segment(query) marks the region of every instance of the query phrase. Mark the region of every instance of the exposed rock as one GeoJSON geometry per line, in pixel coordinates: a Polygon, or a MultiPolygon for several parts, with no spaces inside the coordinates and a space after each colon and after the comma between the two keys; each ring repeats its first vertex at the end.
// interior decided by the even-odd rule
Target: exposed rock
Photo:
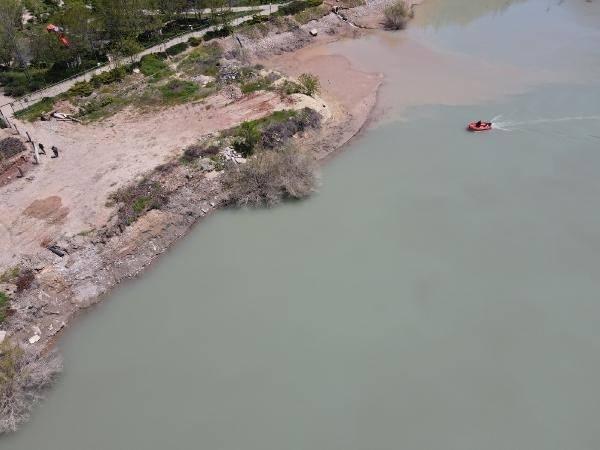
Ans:
{"type": "Polygon", "coordinates": [[[318,34],[318,30],[315,28],[314,28],[310,30],[310,35],[313,36],[317,36],[318,34]]]}
{"type": "Polygon", "coordinates": [[[31,336],[28,341],[29,341],[30,344],[33,344],[39,341],[40,339],[40,335],[36,335],[38,334],[31,336]]]}
{"type": "Polygon", "coordinates": [[[0,343],[1,345],[4,341],[6,337],[7,333],[6,331],[2,330],[0,330],[0,343]]]}

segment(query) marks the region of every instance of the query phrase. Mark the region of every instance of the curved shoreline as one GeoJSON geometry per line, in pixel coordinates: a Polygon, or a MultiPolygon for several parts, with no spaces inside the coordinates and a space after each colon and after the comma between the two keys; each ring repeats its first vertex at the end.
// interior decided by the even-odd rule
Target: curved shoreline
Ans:
{"type": "MultiPolygon", "coordinates": [[[[24,266],[33,270],[36,275],[35,285],[21,293],[16,300],[16,312],[7,320],[2,328],[9,332],[7,337],[40,354],[44,354],[55,347],[62,333],[82,311],[102,301],[123,281],[137,277],[205,218],[221,207],[224,195],[215,177],[186,178],[182,170],[174,171],[178,186],[170,196],[167,205],[160,210],[152,210],[118,234],[107,238],[100,235],[92,237],[76,236],[68,242],[70,252],[65,258],[58,258],[46,251],[31,255],[21,255],[24,266]],[[31,343],[32,333],[39,338],[31,343]]],[[[329,160],[362,132],[371,121],[383,75],[361,72],[352,68],[347,59],[345,65],[316,63],[315,68],[332,69],[328,76],[335,77],[342,73],[346,80],[361,80],[364,88],[351,99],[344,98],[326,85],[323,90],[323,98],[334,110],[334,116],[317,135],[311,135],[301,139],[302,145],[318,148],[315,154],[321,165],[329,160]],[[354,78],[348,76],[350,71],[354,72],[354,78]]],[[[346,37],[345,32],[315,42],[308,40],[302,47],[280,55],[282,59],[289,57],[298,62],[298,55],[346,37]]],[[[331,14],[317,22],[327,26],[331,14]]],[[[352,29],[352,38],[358,38],[367,32],[361,31],[358,36],[352,29]]],[[[306,71],[306,66],[296,68],[306,71]]]]}

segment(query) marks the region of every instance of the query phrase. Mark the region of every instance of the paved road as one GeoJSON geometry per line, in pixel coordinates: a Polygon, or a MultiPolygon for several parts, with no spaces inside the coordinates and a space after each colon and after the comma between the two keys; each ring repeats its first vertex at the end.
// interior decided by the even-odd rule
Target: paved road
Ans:
{"type": "MultiPolygon", "coordinates": [[[[40,90],[14,101],[12,108],[8,105],[0,106],[0,111],[9,118],[13,117],[13,110],[18,111],[27,107],[45,97],[53,97],[67,91],[77,82],[88,81],[95,75],[111,70],[114,67],[109,64],[105,64],[74,78],[69,79],[44,89],[40,90]]],[[[191,37],[201,37],[210,31],[219,29],[223,26],[212,26],[205,29],[189,32],[162,43],[149,48],[127,59],[132,62],[137,62],[145,55],[164,51],[165,49],[178,43],[185,42],[191,37]]],[[[235,7],[231,9],[234,11],[247,11],[260,9],[259,14],[252,14],[234,19],[231,23],[232,27],[252,19],[256,15],[269,15],[278,11],[279,8],[285,4],[274,4],[272,5],[261,5],[253,8],[247,7],[235,7]]]]}

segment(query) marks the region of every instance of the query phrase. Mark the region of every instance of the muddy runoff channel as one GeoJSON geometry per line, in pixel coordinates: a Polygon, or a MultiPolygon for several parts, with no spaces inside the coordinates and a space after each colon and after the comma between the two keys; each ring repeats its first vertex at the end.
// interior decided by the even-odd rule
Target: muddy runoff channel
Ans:
{"type": "Polygon", "coordinates": [[[0,439],[0,448],[14,450],[190,449],[400,449],[572,450],[600,448],[600,331],[598,327],[600,280],[600,109],[599,6],[597,1],[433,1],[417,9],[417,18],[406,35],[375,34],[362,40],[343,41],[314,51],[348,56],[357,67],[385,74],[374,124],[325,167],[321,192],[311,200],[266,211],[219,212],[203,223],[140,279],[126,284],[69,330],[61,341],[66,370],[56,387],[20,432],[0,439]],[[486,134],[467,134],[463,125],[478,118],[495,120],[497,128],[486,134]]]}

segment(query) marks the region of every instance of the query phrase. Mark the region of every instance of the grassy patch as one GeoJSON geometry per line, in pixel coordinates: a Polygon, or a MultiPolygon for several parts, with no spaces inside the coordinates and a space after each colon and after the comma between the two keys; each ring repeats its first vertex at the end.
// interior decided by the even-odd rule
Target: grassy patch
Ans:
{"type": "Polygon", "coordinates": [[[262,143],[264,132],[274,126],[280,124],[296,119],[300,113],[294,110],[281,110],[256,120],[244,122],[238,126],[224,132],[224,135],[235,137],[234,146],[235,150],[245,156],[252,155],[257,147],[262,143]]]}
{"type": "Polygon", "coordinates": [[[94,92],[94,86],[90,82],[84,81],[82,82],[78,82],[73,85],[67,92],[67,96],[78,97],[88,97],[94,92]]]}
{"type": "Polygon", "coordinates": [[[306,9],[298,13],[293,16],[295,20],[301,24],[305,24],[313,20],[317,20],[330,13],[330,8],[326,5],[323,4],[318,6],[306,9]]]}
{"type": "Polygon", "coordinates": [[[203,37],[204,42],[205,41],[209,41],[213,39],[226,37],[232,34],[232,29],[226,26],[219,29],[210,31],[206,33],[203,37]]]}
{"type": "Polygon", "coordinates": [[[166,85],[159,87],[163,100],[167,103],[171,104],[182,103],[192,100],[196,98],[199,90],[198,84],[189,81],[181,80],[171,80],[166,85]]]}
{"type": "Polygon", "coordinates": [[[0,324],[5,320],[7,311],[8,309],[9,298],[4,292],[0,292],[0,324]]]}
{"type": "Polygon", "coordinates": [[[97,96],[92,100],[81,105],[81,109],[78,116],[88,122],[100,120],[109,116],[117,112],[129,103],[128,98],[109,95],[97,96]]]}
{"type": "Polygon", "coordinates": [[[120,204],[118,210],[119,224],[126,226],[131,224],[147,212],[153,209],[159,209],[166,204],[168,199],[163,186],[158,181],[151,181],[146,179],[138,184],[132,185],[121,189],[111,196],[111,200],[120,204]]]}
{"type": "Polygon", "coordinates": [[[340,5],[338,6],[349,8],[354,8],[360,6],[362,6],[366,4],[365,0],[341,0],[340,5]]]}
{"type": "Polygon", "coordinates": [[[170,47],[165,50],[165,53],[170,56],[174,56],[179,54],[183,52],[187,49],[189,48],[189,44],[187,42],[183,42],[178,44],[177,44],[170,47]]]}
{"type": "Polygon", "coordinates": [[[178,64],[178,69],[191,76],[199,74],[211,76],[216,76],[218,73],[218,67],[217,65],[222,53],[221,49],[217,44],[201,45],[192,51],[178,64]]]}
{"type": "Polygon", "coordinates": [[[145,55],[140,61],[140,65],[139,67],[142,74],[148,77],[152,77],[152,79],[156,81],[166,77],[172,74],[172,72],[166,62],[155,55],[151,54],[149,55],[145,55]]]}
{"type": "Polygon", "coordinates": [[[245,83],[240,86],[242,93],[246,94],[257,91],[269,89],[272,83],[272,81],[266,77],[261,77],[245,83]]]}
{"type": "Polygon", "coordinates": [[[101,86],[121,81],[125,78],[127,74],[130,67],[120,66],[116,68],[106,72],[101,73],[92,77],[90,81],[93,86],[97,88],[101,86]]]}
{"type": "Polygon", "coordinates": [[[33,121],[39,119],[41,115],[45,114],[49,112],[53,109],[55,100],[54,98],[45,97],[38,102],[33,104],[26,108],[15,113],[15,117],[28,121],[33,121]]]}
{"type": "Polygon", "coordinates": [[[295,0],[286,5],[280,7],[277,14],[282,15],[294,15],[306,9],[315,7],[319,6],[324,2],[321,0],[295,0]]]}
{"type": "Polygon", "coordinates": [[[12,282],[16,280],[20,274],[21,270],[19,266],[15,266],[7,269],[1,274],[0,275],[0,283],[8,283],[12,282]]]}

